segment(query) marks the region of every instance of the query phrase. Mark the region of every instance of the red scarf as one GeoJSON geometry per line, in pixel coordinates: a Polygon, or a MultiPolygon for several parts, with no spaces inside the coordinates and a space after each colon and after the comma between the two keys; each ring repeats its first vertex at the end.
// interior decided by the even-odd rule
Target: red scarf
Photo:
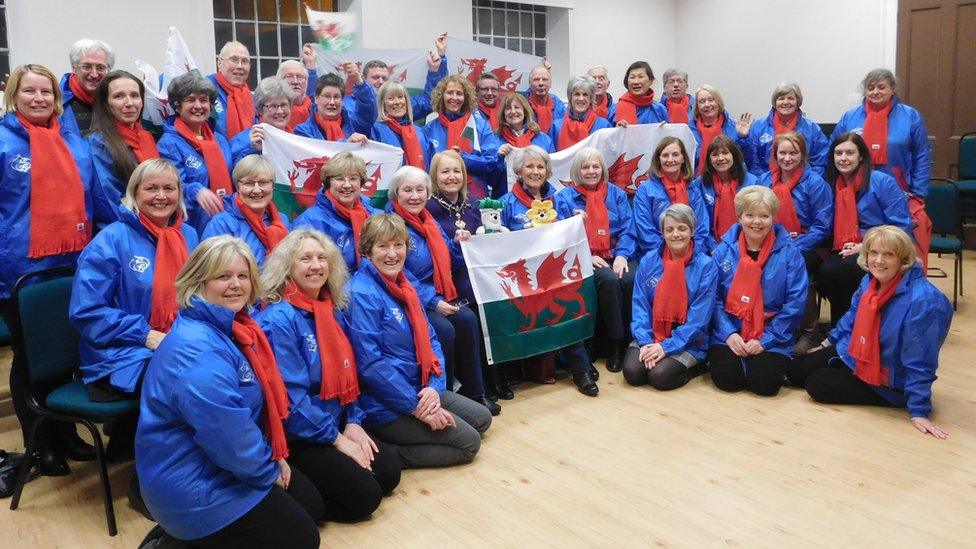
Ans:
{"type": "Polygon", "coordinates": [[[870,102],[865,101],[866,118],[863,127],[862,136],[869,149],[872,161],[875,166],[887,165],[888,160],[887,156],[888,140],[888,117],[895,103],[889,100],[882,108],[875,108],[870,102]]]}
{"type": "Polygon", "coordinates": [[[478,107],[487,119],[492,127],[493,131],[497,131],[499,124],[498,109],[499,111],[499,102],[496,102],[495,107],[490,107],[479,99],[478,103],[478,107]]]}
{"type": "Polygon", "coordinates": [[[142,211],[138,215],[141,224],[156,241],[156,249],[152,288],[152,296],[149,323],[154,330],[168,332],[178,312],[175,282],[178,273],[189,257],[188,247],[181,230],[183,219],[182,212],[177,211],[175,221],[164,229],[153,223],[142,211]]]}
{"type": "Polygon", "coordinates": [[[773,112],[773,122],[775,137],[784,133],[795,131],[797,127],[800,116],[800,112],[798,108],[794,113],[785,123],[781,122],[779,113],[773,112]]]}
{"type": "Polygon", "coordinates": [[[315,113],[315,120],[327,141],[339,141],[345,138],[345,134],[342,128],[343,119],[341,115],[334,119],[326,119],[318,112],[315,113]]]}
{"type": "Polygon", "coordinates": [[[894,295],[902,278],[902,273],[898,273],[884,291],[879,291],[879,281],[872,276],[869,281],[867,290],[860,297],[848,348],[849,355],[856,360],[855,375],[869,385],[876,386],[886,385],[889,380],[888,368],[881,363],[880,342],[881,311],[894,295]]]}
{"type": "Polygon", "coordinates": [[[738,265],[728,292],[725,307],[726,312],[742,320],[742,327],[739,333],[744,341],[759,340],[764,332],[765,324],[764,300],[762,282],[763,268],[771,254],[775,240],[774,232],[770,232],[764,240],[757,260],[753,260],[748,254],[744,233],[740,233],[738,240],[740,257],[738,265]]]}
{"type": "Polygon", "coordinates": [[[688,291],[686,283],[686,267],[692,259],[694,254],[694,243],[690,241],[688,249],[684,257],[677,259],[673,258],[670,248],[664,246],[663,259],[663,271],[655,291],[652,305],[653,327],[655,342],[661,342],[669,337],[675,324],[682,324],[686,321],[688,305],[688,291]]]}
{"type": "Polygon", "coordinates": [[[290,109],[290,115],[289,122],[287,127],[288,131],[293,132],[294,128],[308,120],[311,113],[311,108],[312,100],[307,96],[303,96],[302,101],[298,104],[293,104],[290,109]]]}
{"type": "Polygon", "coordinates": [[[558,140],[557,150],[563,150],[568,148],[589,136],[596,121],[597,117],[596,112],[592,109],[590,109],[583,120],[579,121],[573,118],[568,111],[564,116],[562,125],[558,140]]]}
{"type": "Polygon", "coordinates": [[[619,98],[615,115],[615,119],[617,122],[624,120],[632,124],[638,123],[637,114],[637,107],[646,107],[652,105],[654,101],[654,90],[649,90],[647,94],[643,96],[633,96],[629,91],[625,93],[619,98]]]}
{"type": "Polygon", "coordinates": [[[445,128],[447,132],[447,144],[445,149],[451,149],[457,145],[462,152],[473,152],[473,146],[470,140],[464,136],[464,132],[471,114],[469,111],[452,121],[443,113],[438,114],[438,119],[445,128]]]}
{"type": "Polygon", "coordinates": [[[28,257],[32,259],[75,252],[85,247],[91,236],[91,225],[86,209],[85,192],[79,169],[67,144],[60,134],[60,125],[57,117],[52,116],[47,127],[34,125],[17,112],[17,118],[28,134],[30,157],[29,175],[30,179],[30,224],[28,257]]]}
{"type": "MultiPolygon", "coordinates": [[[[688,112],[688,107],[690,98],[688,94],[684,94],[679,102],[668,97],[667,105],[669,116],[669,121],[672,123],[689,123],[688,112]]],[[[702,147],[707,149],[707,144],[702,147]]]]}
{"type": "Polygon", "coordinates": [[[713,228],[715,236],[720,239],[737,221],[734,204],[734,199],[740,183],[737,179],[732,179],[727,183],[723,183],[717,175],[713,173],[712,178],[712,183],[715,193],[715,198],[713,228]]]}
{"type": "Polygon", "coordinates": [[[386,125],[396,134],[401,138],[404,155],[404,165],[408,165],[416,167],[426,171],[427,167],[425,158],[419,140],[416,129],[413,124],[409,122],[403,125],[394,118],[388,116],[385,121],[386,125]]]}
{"type": "Polygon", "coordinates": [[[610,95],[604,94],[602,101],[598,101],[594,108],[595,113],[596,112],[597,116],[607,118],[609,113],[610,103],[610,95]]]}
{"type": "Polygon", "coordinates": [[[438,294],[442,295],[446,301],[453,301],[458,296],[451,274],[451,259],[447,244],[442,237],[440,227],[426,209],[421,210],[419,216],[411,213],[398,203],[400,202],[393,200],[393,210],[426,241],[429,249],[433,265],[433,279],[435,288],[438,294]]]}
{"type": "Polygon", "coordinates": [[[236,314],[232,323],[232,335],[239,349],[248,361],[260,384],[265,401],[266,424],[267,436],[272,448],[272,460],[276,461],[288,457],[289,453],[283,423],[289,414],[289,398],[271,347],[266,335],[258,324],[246,313],[242,311],[236,314]]]}
{"type": "Polygon", "coordinates": [[[591,252],[594,255],[606,259],[610,257],[611,245],[609,214],[606,202],[608,191],[608,183],[602,180],[596,188],[591,190],[580,184],[573,186],[586,200],[584,224],[591,252]]]}
{"type": "Polygon", "coordinates": [[[686,179],[682,178],[676,181],[672,180],[666,175],[662,175],[661,180],[663,185],[672,204],[681,204],[690,205],[687,186],[688,183],[686,179]]]}
{"type": "Polygon", "coordinates": [[[359,248],[359,240],[362,229],[369,215],[369,213],[358,198],[354,200],[352,208],[346,206],[337,200],[328,190],[324,190],[323,193],[333,206],[338,215],[345,220],[349,221],[352,229],[356,260],[358,265],[360,257],[358,252],[359,248]]]}
{"type": "Polygon", "coordinates": [[[395,300],[404,305],[406,309],[406,314],[412,333],[416,359],[420,368],[422,387],[428,386],[430,374],[440,375],[442,371],[437,357],[433,350],[431,343],[432,336],[429,331],[427,318],[416,291],[402,271],[397,276],[395,281],[391,281],[384,276],[380,276],[386,285],[387,289],[395,300]]]}
{"type": "MultiPolygon", "coordinates": [[[[532,202],[536,199],[529,195],[527,190],[526,190],[521,182],[517,182],[513,186],[512,191],[517,200],[527,208],[532,208],[532,202]]],[[[550,200],[544,197],[538,200],[550,200]]]]}
{"type": "Polygon", "coordinates": [[[546,94],[544,102],[540,102],[536,94],[533,92],[529,94],[529,103],[535,115],[537,123],[543,133],[547,133],[551,127],[553,122],[553,112],[554,106],[552,98],[550,94],[546,94]]]}
{"type": "Polygon", "coordinates": [[[134,127],[115,120],[115,126],[117,131],[125,143],[132,151],[137,159],[137,164],[149,159],[159,158],[159,153],[152,135],[142,127],[141,123],[137,122],[134,127]]]}
{"type": "Polygon", "coordinates": [[[772,189],[779,200],[780,205],[776,219],[787,231],[792,237],[804,233],[796,211],[792,195],[792,191],[800,181],[802,177],[804,169],[802,166],[795,171],[792,179],[786,182],[782,181],[782,173],[781,169],[778,165],[771,171],[772,181],[772,189]]]}
{"type": "Polygon", "coordinates": [[[263,216],[256,213],[247,205],[243,201],[239,193],[235,199],[235,204],[247,223],[258,238],[267,253],[270,253],[285,236],[287,236],[288,230],[283,222],[276,206],[273,201],[269,203],[266,209],[271,225],[265,225],[263,216]]]}
{"type": "Polygon", "coordinates": [[[507,124],[502,127],[502,135],[506,142],[516,148],[522,148],[530,146],[538,132],[533,131],[527,128],[522,135],[516,135],[507,124]]]}
{"type": "Polygon", "coordinates": [[[72,73],[69,77],[68,82],[69,89],[78,100],[92,107],[95,101],[94,96],[85,89],[75,74],[72,73]]]}
{"type": "Polygon", "coordinates": [[[323,286],[318,298],[313,300],[293,282],[289,280],[284,286],[284,297],[292,305],[298,309],[311,313],[314,318],[317,342],[322,370],[320,397],[323,401],[338,398],[342,405],[346,405],[356,400],[360,393],[358,382],[356,362],[353,349],[347,336],[334,316],[334,307],[332,297],[327,288],[323,286]]]}
{"type": "Polygon", "coordinates": [[[224,196],[229,196],[234,192],[231,179],[223,152],[209,125],[205,123],[201,125],[201,133],[202,139],[200,139],[181,118],[176,118],[174,126],[177,131],[196,151],[202,155],[209,178],[209,189],[219,195],[224,196]]]}
{"type": "MultiPolygon", "coordinates": [[[[724,114],[719,114],[714,123],[710,126],[705,125],[701,117],[695,119],[696,126],[701,136],[701,142],[699,151],[698,168],[697,173],[700,175],[707,161],[707,152],[710,145],[714,138],[722,134],[725,119],[724,114]]],[[[672,119],[672,123],[676,122],[672,119]]]]}
{"type": "Polygon", "coordinates": [[[222,73],[216,72],[216,79],[218,84],[227,94],[226,119],[227,135],[235,136],[240,132],[251,127],[254,123],[256,113],[251,91],[248,88],[246,82],[238,86],[233,85],[222,73]]]}
{"type": "Polygon", "coordinates": [[[859,221],[856,192],[860,186],[862,178],[862,172],[858,168],[854,180],[850,181],[843,175],[839,175],[835,183],[835,203],[833,237],[833,251],[843,249],[844,244],[861,242],[861,237],[859,229],[859,221]]]}

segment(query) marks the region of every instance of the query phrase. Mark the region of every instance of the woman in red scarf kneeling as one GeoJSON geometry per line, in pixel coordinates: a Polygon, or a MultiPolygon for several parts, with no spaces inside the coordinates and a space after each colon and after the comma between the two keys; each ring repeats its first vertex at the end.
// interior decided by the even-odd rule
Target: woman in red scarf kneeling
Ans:
{"type": "Polygon", "coordinates": [[[913,425],[920,431],[940,439],[946,438],[949,433],[930,422],[932,385],[936,378],[939,351],[947,335],[953,311],[947,297],[928,281],[917,257],[912,239],[899,227],[884,225],[870,229],[865,235],[858,256],[858,264],[867,272],[853,298],[851,307],[820,347],[793,360],[787,374],[793,386],[804,387],[815,401],[830,404],[851,404],[906,407],[913,425]]]}

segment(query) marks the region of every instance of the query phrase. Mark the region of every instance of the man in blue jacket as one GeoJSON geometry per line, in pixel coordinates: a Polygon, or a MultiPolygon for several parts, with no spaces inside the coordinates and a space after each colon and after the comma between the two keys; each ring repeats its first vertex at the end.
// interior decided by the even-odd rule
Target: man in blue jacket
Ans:
{"type": "Polygon", "coordinates": [[[69,51],[69,59],[73,71],[64,74],[61,80],[62,100],[65,115],[60,120],[75,130],[79,135],[84,136],[90,128],[95,91],[102,80],[114,67],[115,55],[111,47],[102,40],[83,38],[74,43],[69,51]]]}

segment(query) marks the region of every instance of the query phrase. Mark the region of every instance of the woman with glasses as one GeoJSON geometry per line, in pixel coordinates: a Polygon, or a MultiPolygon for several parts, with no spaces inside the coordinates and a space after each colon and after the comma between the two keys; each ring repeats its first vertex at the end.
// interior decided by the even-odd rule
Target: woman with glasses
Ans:
{"type": "Polygon", "coordinates": [[[368,84],[364,82],[356,64],[348,61],[342,67],[346,78],[330,73],[322,76],[317,79],[313,110],[308,120],[295,128],[296,135],[330,141],[347,141],[364,144],[376,118],[375,94],[368,84]],[[353,95],[357,108],[350,114],[344,106],[343,99],[347,80],[353,81],[353,95]]]}
{"type": "MultiPolygon", "coordinates": [[[[292,105],[289,90],[289,85],[283,80],[277,77],[268,77],[260,81],[254,92],[254,101],[260,123],[271,125],[277,129],[288,132],[292,132],[290,124],[292,113],[292,105]]],[[[245,156],[253,154],[262,154],[265,130],[259,123],[250,128],[243,130],[230,140],[230,144],[232,160],[235,165],[245,156]]]]}

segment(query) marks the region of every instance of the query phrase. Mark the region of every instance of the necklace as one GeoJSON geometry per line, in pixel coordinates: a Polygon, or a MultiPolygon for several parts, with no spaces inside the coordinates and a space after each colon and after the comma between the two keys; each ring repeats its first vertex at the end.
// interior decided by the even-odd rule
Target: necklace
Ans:
{"type": "Polygon", "coordinates": [[[440,194],[432,196],[441,206],[455,217],[455,226],[459,229],[466,230],[466,224],[462,217],[464,209],[469,206],[468,205],[465,200],[456,205],[450,203],[442,196],[440,194]]]}

